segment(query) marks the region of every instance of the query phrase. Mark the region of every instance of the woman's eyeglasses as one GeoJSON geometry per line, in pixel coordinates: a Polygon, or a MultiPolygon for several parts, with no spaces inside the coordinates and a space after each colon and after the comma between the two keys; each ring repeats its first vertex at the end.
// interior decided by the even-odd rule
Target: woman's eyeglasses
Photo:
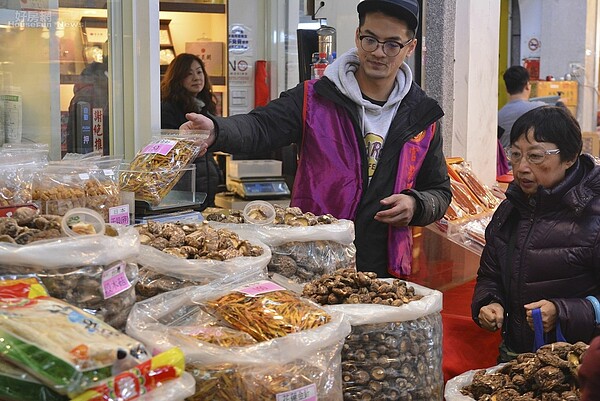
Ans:
{"type": "MultiPolygon", "coordinates": [[[[529,164],[541,164],[545,159],[547,155],[556,155],[560,153],[560,149],[552,149],[548,150],[536,150],[525,153],[525,158],[529,164]]],[[[508,149],[506,152],[507,157],[511,162],[513,164],[519,164],[523,157],[523,153],[518,150],[508,149]]]]}

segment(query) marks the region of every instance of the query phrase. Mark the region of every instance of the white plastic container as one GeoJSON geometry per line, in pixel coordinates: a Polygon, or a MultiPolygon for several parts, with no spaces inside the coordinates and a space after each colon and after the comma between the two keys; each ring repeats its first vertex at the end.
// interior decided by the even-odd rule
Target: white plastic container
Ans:
{"type": "Polygon", "coordinates": [[[85,208],[75,208],[68,211],[63,217],[61,224],[62,229],[65,234],[71,237],[91,234],[104,235],[105,231],[105,223],[103,217],[98,213],[93,210],[85,208]],[[78,224],[91,225],[95,232],[93,233],[83,233],[76,228],[78,224]]]}
{"type": "Polygon", "coordinates": [[[258,200],[249,202],[245,207],[243,211],[243,215],[246,222],[251,224],[264,225],[271,224],[275,219],[276,213],[274,208],[272,204],[268,202],[258,200]]]}

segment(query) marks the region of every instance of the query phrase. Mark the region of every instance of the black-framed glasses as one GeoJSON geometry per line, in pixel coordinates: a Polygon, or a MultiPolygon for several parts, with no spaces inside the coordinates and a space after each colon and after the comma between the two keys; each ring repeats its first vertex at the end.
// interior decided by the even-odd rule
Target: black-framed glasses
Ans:
{"type": "MultiPolygon", "coordinates": [[[[529,164],[541,164],[545,159],[547,155],[556,155],[560,153],[560,149],[551,149],[549,150],[534,150],[526,153],[525,158],[529,164]]],[[[507,158],[511,161],[512,164],[519,164],[523,157],[523,154],[520,150],[508,149],[506,151],[507,158]]]]}
{"type": "Polygon", "coordinates": [[[369,35],[359,35],[361,47],[364,51],[370,52],[374,52],[378,47],[380,43],[382,45],[384,54],[390,57],[397,56],[403,48],[413,41],[414,38],[409,40],[404,43],[399,42],[390,40],[386,41],[380,41],[374,37],[369,35]]]}

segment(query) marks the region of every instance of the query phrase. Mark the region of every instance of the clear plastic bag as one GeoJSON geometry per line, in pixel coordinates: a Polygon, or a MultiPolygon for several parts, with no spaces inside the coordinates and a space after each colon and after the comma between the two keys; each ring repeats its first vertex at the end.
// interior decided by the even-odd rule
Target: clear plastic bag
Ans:
{"type": "Polygon", "coordinates": [[[139,151],[128,167],[120,172],[120,189],[125,191],[135,192],[136,199],[147,201],[151,206],[158,206],[163,199],[182,176],[183,169],[192,163],[199,153],[198,143],[208,138],[208,131],[204,133],[185,135],[175,135],[169,134],[154,137],[152,141],[139,151]]]}
{"type": "Polygon", "coordinates": [[[370,396],[374,399],[381,399],[385,396],[406,399],[426,401],[443,400],[442,343],[442,322],[440,312],[442,308],[442,296],[441,292],[414,284],[407,283],[415,288],[416,294],[423,295],[421,299],[410,302],[398,307],[372,304],[346,304],[325,306],[325,310],[340,312],[348,317],[352,326],[352,333],[347,337],[342,353],[342,374],[344,378],[344,394],[356,397],[365,397],[370,396]]]}
{"type": "MultiPolygon", "coordinates": [[[[138,301],[169,291],[184,287],[207,284],[213,281],[234,276],[242,277],[265,273],[267,265],[272,256],[269,247],[255,239],[250,239],[249,233],[241,233],[237,239],[229,237],[222,232],[217,232],[209,227],[204,227],[212,231],[205,233],[211,238],[210,242],[214,244],[221,243],[225,244],[229,241],[237,242],[241,240],[249,241],[251,245],[260,247],[262,254],[258,256],[243,256],[225,260],[217,260],[208,258],[196,259],[185,259],[162,251],[152,246],[142,245],[142,250],[136,260],[140,267],[140,278],[136,288],[138,301]]],[[[193,238],[203,243],[208,242],[199,236],[193,238]]],[[[201,232],[193,231],[192,235],[201,232]]],[[[192,225],[188,225],[191,231],[192,225]]]]}
{"type": "Polygon", "coordinates": [[[14,274],[18,273],[35,274],[40,278],[47,289],[50,296],[60,299],[80,308],[102,320],[113,327],[120,330],[124,330],[129,312],[136,301],[135,288],[138,277],[138,269],[136,264],[118,261],[106,266],[93,265],[73,268],[30,268],[21,266],[15,267],[6,267],[0,266],[0,274],[14,274]],[[109,280],[120,280],[115,291],[107,293],[105,287],[110,285],[109,280]],[[111,272],[118,268],[122,269],[121,277],[110,276],[111,272]]]}
{"type": "Polygon", "coordinates": [[[208,223],[216,228],[224,228],[236,232],[254,236],[271,247],[272,257],[268,265],[268,273],[276,273],[286,277],[297,283],[305,283],[326,274],[330,274],[340,268],[354,268],[356,263],[354,240],[354,227],[353,222],[346,220],[338,220],[330,224],[307,226],[267,225],[262,226],[250,224],[227,224],[215,222],[208,223]]]}
{"type": "Polygon", "coordinates": [[[88,169],[86,165],[77,166],[61,163],[56,163],[46,166],[35,174],[33,181],[33,200],[43,214],[60,215],[64,215],[68,210],[79,207],[85,207],[86,195],[85,188],[85,184],[89,179],[88,169]]]}
{"type": "Polygon", "coordinates": [[[9,152],[5,151],[0,153],[0,206],[9,206],[23,204],[32,202],[32,192],[33,178],[36,171],[42,169],[47,163],[47,151],[17,152],[9,152]]]}
{"type": "Polygon", "coordinates": [[[340,357],[341,345],[350,328],[342,314],[333,312],[329,322],[313,329],[305,330],[252,345],[225,347],[181,335],[181,326],[188,328],[195,323],[204,327],[212,321],[205,309],[204,303],[230,294],[244,284],[233,277],[228,281],[222,280],[205,286],[193,287],[162,294],[135,305],[129,317],[127,332],[134,337],[143,338],[149,347],[159,350],[178,345],[185,352],[187,369],[197,380],[196,393],[189,400],[236,400],[270,401],[284,397],[283,393],[292,392],[290,396],[309,393],[320,400],[337,401],[343,398],[340,371],[340,357]]]}

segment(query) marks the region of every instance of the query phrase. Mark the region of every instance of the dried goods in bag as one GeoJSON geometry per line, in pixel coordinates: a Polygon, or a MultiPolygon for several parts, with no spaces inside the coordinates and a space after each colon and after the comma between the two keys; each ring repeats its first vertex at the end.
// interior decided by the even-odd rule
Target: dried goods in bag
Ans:
{"type": "Polygon", "coordinates": [[[158,206],[163,199],[167,195],[183,174],[183,170],[192,163],[199,153],[198,142],[208,139],[208,132],[200,134],[193,134],[182,136],[169,135],[157,136],[147,145],[139,151],[128,167],[120,172],[120,190],[125,191],[135,192],[136,199],[146,201],[153,206],[158,206]]]}
{"type": "MultiPolygon", "coordinates": [[[[135,305],[129,318],[127,332],[137,338],[143,338],[150,349],[163,349],[170,346],[179,346],[186,354],[186,369],[196,380],[196,392],[189,400],[216,400],[231,401],[238,400],[269,401],[292,399],[303,400],[338,401],[342,399],[340,364],[341,345],[349,330],[349,324],[341,313],[328,314],[328,321],[316,327],[302,330],[264,341],[253,340],[249,345],[241,345],[252,338],[243,330],[229,327],[208,303],[246,288],[251,284],[257,288],[256,280],[238,282],[233,277],[228,280],[221,280],[204,286],[190,287],[158,295],[135,305]]],[[[304,307],[297,309],[297,297],[287,306],[292,314],[295,309],[302,315],[304,307]]],[[[251,312],[246,316],[248,325],[252,326],[260,312],[251,312]]],[[[264,328],[264,320],[258,322],[257,327],[264,328]]],[[[270,302],[274,302],[278,297],[272,297],[270,302]]]]}
{"type": "Polygon", "coordinates": [[[215,300],[206,302],[207,306],[218,316],[234,327],[249,334],[258,341],[264,341],[309,329],[315,328],[327,323],[330,317],[326,312],[315,304],[268,280],[263,280],[238,289],[215,300]]]}

